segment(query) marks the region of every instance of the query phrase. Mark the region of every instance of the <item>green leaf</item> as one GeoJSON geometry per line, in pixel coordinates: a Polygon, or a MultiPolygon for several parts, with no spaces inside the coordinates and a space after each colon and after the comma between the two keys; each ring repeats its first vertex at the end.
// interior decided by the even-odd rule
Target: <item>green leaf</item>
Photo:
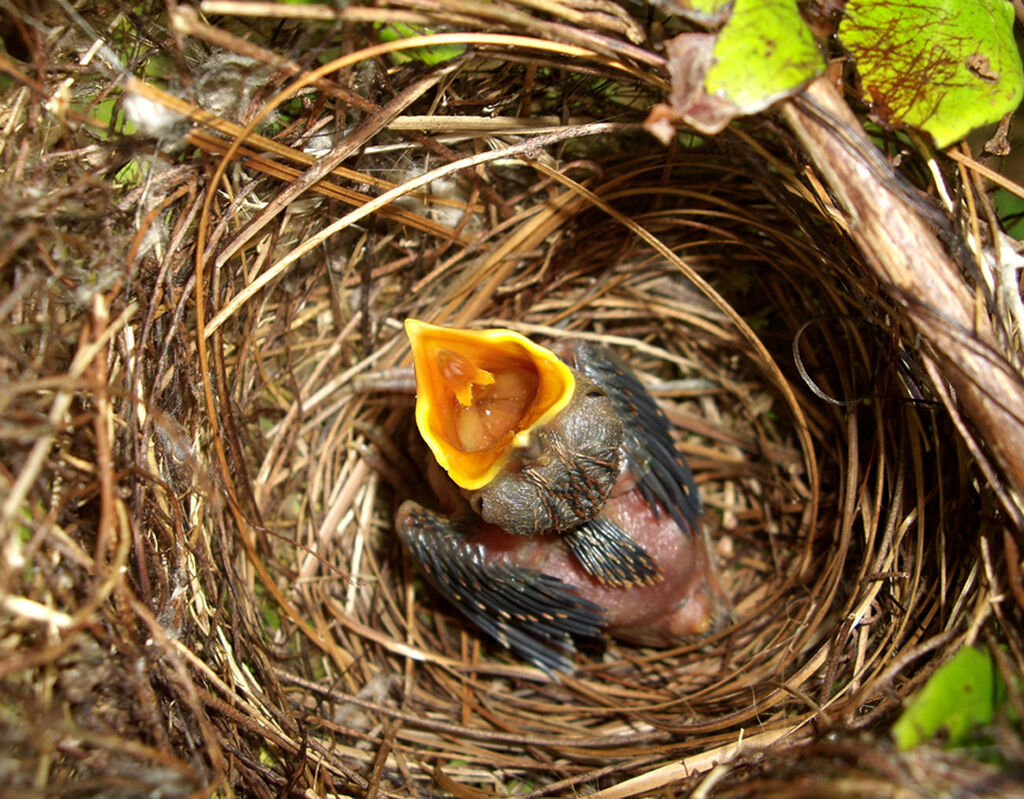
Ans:
{"type": "Polygon", "coordinates": [[[130,120],[126,120],[123,113],[114,113],[118,97],[108,97],[92,107],[91,113],[93,117],[107,124],[108,128],[108,134],[101,134],[105,137],[115,132],[130,135],[134,134],[138,127],[130,120]]]}
{"type": "Polygon", "coordinates": [[[141,185],[144,174],[140,162],[136,159],[132,159],[125,164],[117,173],[114,180],[115,184],[122,188],[133,187],[141,185]]]}
{"type": "Polygon", "coordinates": [[[1006,233],[1017,239],[1024,238],[1024,199],[1016,194],[1005,189],[998,189],[993,196],[996,209],[1006,233]]]}
{"type": "Polygon", "coordinates": [[[825,64],[821,49],[801,17],[795,0],[736,0],[731,16],[718,35],[714,50],[714,62],[704,79],[707,93],[729,101],[743,114],[757,113],[783,97],[793,93],[824,70],[825,64]]]}
{"type": "MultiPolygon", "coordinates": [[[[465,45],[457,44],[415,48],[391,53],[390,58],[396,64],[401,64],[413,61],[419,61],[430,66],[434,66],[462,55],[467,49],[465,45]]],[[[423,26],[409,25],[402,23],[376,23],[382,43],[430,34],[436,32],[423,26]]]]}
{"type": "Polygon", "coordinates": [[[852,56],[860,76],[862,94],[879,118],[890,125],[915,127],[930,133],[939,149],[948,146],[977,127],[994,122],[1015,109],[1021,100],[1024,75],[1012,32],[1014,13],[1011,3],[1004,0],[849,0],[837,35],[852,56]]]}
{"type": "Polygon", "coordinates": [[[1006,698],[1006,688],[996,669],[990,652],[964,646],[952,659],[937,670],[913,699],[893,727],[892,734],[899,748],[905,750],[930,741],[941,731],[945,731],[947,745],[955,746],[967,743],[974,728],[991,722],[997,710],[1006,698]]]}

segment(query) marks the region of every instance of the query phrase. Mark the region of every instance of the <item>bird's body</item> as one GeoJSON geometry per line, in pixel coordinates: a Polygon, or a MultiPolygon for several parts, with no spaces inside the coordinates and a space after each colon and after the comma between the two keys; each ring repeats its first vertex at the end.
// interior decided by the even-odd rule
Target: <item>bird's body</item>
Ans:
{"type": "Polygon", "coordinates": [[[719,621],[721,594],[701,538],[680,534],[675,521],[665,513],[656,515],[636,489],[611,497],[601,516],[629,534],[637,545],[650,555],[660,578],[646,583],[624,586],[603,582],[585,569],[560,535],[551,533],[528,536],[510,534],[493,525],[484,524],[467,539],[470,544],[481,546],[489,561],[510,563],[555,577],[576,591],[579,596],[603,609],[604,632],[629,642],[652,646],[671,646],[688,636],[705,634],[719,621]]]}
{"type": "Polygon", "coordinates": [[[503,378],[495,364],[505,363],[505,356],[491,353],[489,347],[520,349],[522,337],[485,334],[479,343],[488,353],[477,357],[475,333],[406,323],[413,341],[418,391],[417,422],[451,481],[438,469],[431,477],[441,506],[437,512],[408,501],[398,510],[396,528],[428,579],[469,618],[508,647],[548,671],[571,671],[572,637],[608,634],[643,645],[666,646],[713,629],[730,613],[700,523],[701,503],[690,469],[675,448],[668,420],[632,372],[608,349],[581,341],[565,341],[548,351],[531,344],[527,360],[513,360],[514,378],[503,378]],[[520,426],[505,413],[490,432],[485,409],[470,426],[451,421],[472,412],[477,399],[499,396],[514,397],[514,412],[542,422],[520,426]],[[537,375],[525,378],[526,391],[516,390],[532,357],[557,359],[555,367],[542,362],[537,375]],[[443,352],[442,378],[427,389],[421,376],[436,365],[436,352],[443,352]],[[464,473],[458,451],[467,441],[483,442],[464,473]],[[529,406],[535,396],[544,398],[538,407],[529,406]],[[547,414],[546,404],[559,407],[547,414]]]}

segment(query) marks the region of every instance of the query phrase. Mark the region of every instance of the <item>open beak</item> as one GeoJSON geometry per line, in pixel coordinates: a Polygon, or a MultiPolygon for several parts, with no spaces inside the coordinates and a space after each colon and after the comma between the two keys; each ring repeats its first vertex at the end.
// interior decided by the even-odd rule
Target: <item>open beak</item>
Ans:
{"type": "Polygon", "coordinates": [[[472,491],[486,485],[500,472],[512,448],[526,446],[532,431],[548,423],[570,402],[575,388],[574,374],[555,354],[515,332],[502,329],[476,331],[447,328],[408,318],[404,324],[411,343],[417,386],[416,419],[419,430],[437,460],[457,485],[472,491]]]}

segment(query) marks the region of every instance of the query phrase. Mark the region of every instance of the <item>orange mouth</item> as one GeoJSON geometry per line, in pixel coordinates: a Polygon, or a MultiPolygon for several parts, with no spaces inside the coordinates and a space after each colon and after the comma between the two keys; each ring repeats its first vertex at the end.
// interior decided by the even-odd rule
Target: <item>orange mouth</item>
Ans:
{"type": "Polygon", "coordinates": [[[417,384],[416,421],[421,434],[438,461],[457,485],[471,491],[487,485],[500,471],[513,447],[526,446],[532,431],[546,424],[570,402],[576,384],[572,372],[555,354],[515,332],[502,329],[475,331],[440,327],[409,318],[404,324],[411,343],[417,384]]]}

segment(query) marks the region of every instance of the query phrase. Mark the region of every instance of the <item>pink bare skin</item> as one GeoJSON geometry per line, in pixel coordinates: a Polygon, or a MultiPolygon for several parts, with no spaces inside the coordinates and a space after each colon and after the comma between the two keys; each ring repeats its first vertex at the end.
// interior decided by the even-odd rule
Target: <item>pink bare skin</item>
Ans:
{"type": "Polygon", "coordinates": [[[507,533],[493,525],[485,525],[469,540],[483,546],[488,558],[512,563],[556,577],[576,589],[580,596],[605,608],[608,624],[607,633],[623,640],[642,645],[662,647],[676,644],[687,637],[705,634],[728,614],[728,605],[714,569],[709,563],[703,539],[683,533],[664,510],[656,517],[637,490],[631,488],[627,479],[623,479],[601,514],[625,531],[653,557],[660,570],[662,579],[656,584],[623,588],[604,584],[585,571],[557,534],[522,536],[507,533]]]}

